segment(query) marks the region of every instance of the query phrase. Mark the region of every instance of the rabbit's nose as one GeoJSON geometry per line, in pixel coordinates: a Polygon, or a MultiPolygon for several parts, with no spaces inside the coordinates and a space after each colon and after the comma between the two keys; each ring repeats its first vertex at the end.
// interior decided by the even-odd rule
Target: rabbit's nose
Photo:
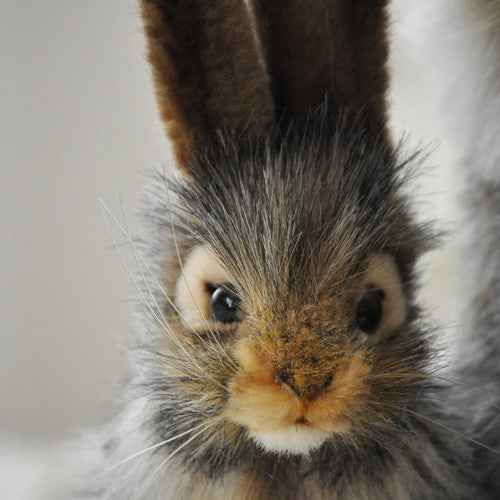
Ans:
{"type": "Polygon", "coordinates": [[[277,371],[277,378],[280,384],[295,393],[301,400],[310,401],[322,394],[328,388],[332,381],[332,374],[317,374],[313,375],[305,373],[293,373],[289,371],[277,371]]]}

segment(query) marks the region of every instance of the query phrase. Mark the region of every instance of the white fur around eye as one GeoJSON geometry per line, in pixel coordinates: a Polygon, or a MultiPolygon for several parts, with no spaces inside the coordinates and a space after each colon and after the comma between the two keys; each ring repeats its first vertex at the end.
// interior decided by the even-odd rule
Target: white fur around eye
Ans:
{"type": "Polygon", "coordinates": [[[363,288],[373,287],[384,291],[384,298],[382,302],[383,308],[383,312],[381,322],[375,333],[376,337],[386,337],[392,333],[405,322],[407,314],[407,309],[406,300],[402,289],[401,278],[398,270],[393,258],[387,254],[373,254],[367,260],[366,266],[367,272],[363,275],[362,284],[363,288]]]}
{"type": "Polygon", "coordinates": [[[222,283],[228,282],[227,274],[211,255],[206,247],[202,246],[196,246],[188,255],[183,264],[183,273],[180,274],[176,286],[176,303],[183,321],[188,328],[194,330],[206,327],[206,322],[211,320],[209,310],[209,305],[211,294],[207,289],[207,284],[222,283]]]}

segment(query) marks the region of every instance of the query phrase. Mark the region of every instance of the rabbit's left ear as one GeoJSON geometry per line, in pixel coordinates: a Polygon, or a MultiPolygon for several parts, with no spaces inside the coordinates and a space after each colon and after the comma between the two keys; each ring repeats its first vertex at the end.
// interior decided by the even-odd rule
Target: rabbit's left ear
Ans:
{"type": "Polygon", "coordinates": [[[151,63],[161,115],[173,144],[179,168],[184,171],[189,169],[196,157],[213,146],[218,130],[224,130],[234,133],[246,132],[258,136],[264,135],[274,123],[275,117],[268,76],[258,51],[257,43],[251,25],[248,9],[243,0],[141,0],[141,7],[144,20],[149,59],[151,63]]]}
{"type": "Polygon", "coordinates": [[[387,62],[388,50],[386,0],[248,0],[253,8],[265,58],[267,62],[272,81],[272,91],[280,124],[286,127],[290,120],[301,120],[324,102],[326,97],[331,111],[347,106],[364,110],[374,123],[384,124],[386,116],[385,94],[388,86],[387,62]]]}

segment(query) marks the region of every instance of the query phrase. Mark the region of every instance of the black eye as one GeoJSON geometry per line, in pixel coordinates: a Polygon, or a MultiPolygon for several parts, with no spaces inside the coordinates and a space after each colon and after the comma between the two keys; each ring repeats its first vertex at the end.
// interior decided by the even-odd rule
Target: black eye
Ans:
{"type": "Polygon", "coordinates": [[[225,324],[232,323],[239,319],[240,305],[240,301],[236,294],[224,287],[217,287],[212,295],[209,306],[212,317],[215,321],[225,324]]]}
{"type": "Polygon", "coordinates": [[[382,300],[384,295],[381,290],[368,290],[358,303],[356,309],[356,323],[361,330],[366,333],[373,333],[379,325],[382,315],[383,308],[382,307],[382,300]]]}

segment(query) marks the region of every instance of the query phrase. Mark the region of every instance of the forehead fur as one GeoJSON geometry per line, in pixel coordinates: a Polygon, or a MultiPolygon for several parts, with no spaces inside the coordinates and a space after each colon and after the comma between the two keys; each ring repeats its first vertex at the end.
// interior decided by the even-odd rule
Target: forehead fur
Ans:
{"type": "Polygon", "coordinates": [[[202,164],[192,167],[192,180],[176,187],[180,203],[181,232],[190,240],[207,245],[229,270],[236,285],[249,294],[255,286],[261,298],[292,297],[294,291],[308,289],[309,293],[322,294],[331,284],[348,277],[371,252],[386,252],[394,256],[405,278],[422,246],[422,231],[413,222],[400,193],[404,162],[386,147],[384,140],[361,126],[362,118],[345,115],[335,120],[324,111],[303,123],[292,126],[284,136],[276,136],[260,143],[249,140],[231,141],[221,139],[218,153],[205,158],[202,164]]]}

